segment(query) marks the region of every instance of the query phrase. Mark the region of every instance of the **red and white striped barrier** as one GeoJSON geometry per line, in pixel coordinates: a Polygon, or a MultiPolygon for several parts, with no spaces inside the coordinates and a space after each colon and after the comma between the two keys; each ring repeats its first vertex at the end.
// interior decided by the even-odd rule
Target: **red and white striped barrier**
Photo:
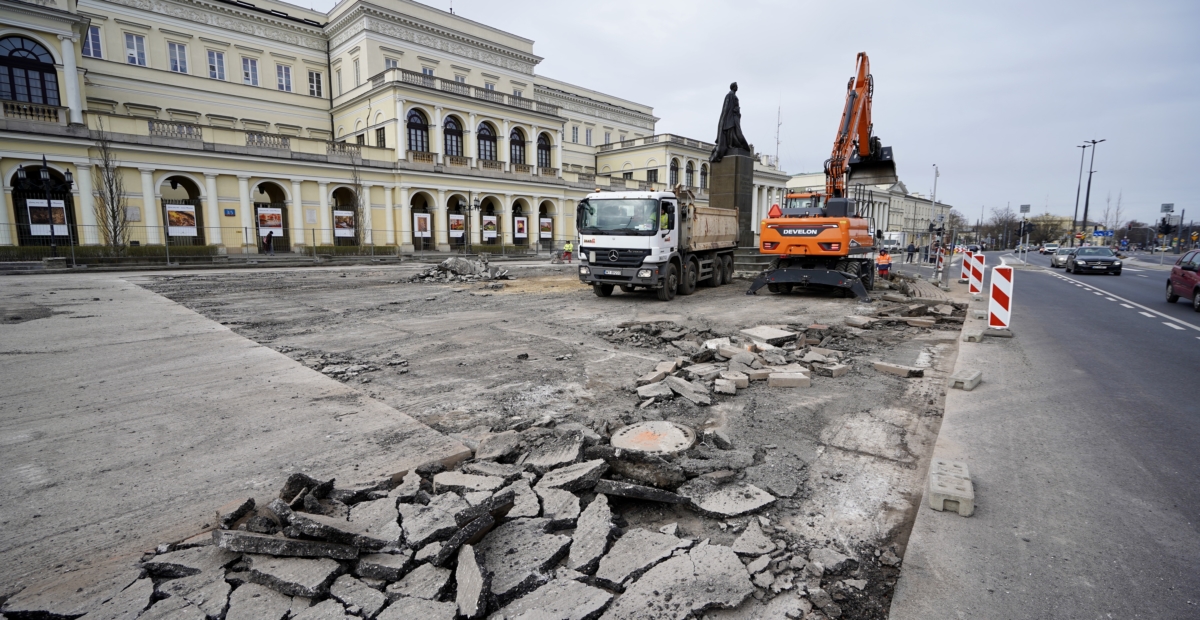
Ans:
{"type": "Polygon", "coordinates": [[[988,329],[1009,329],[1011,322],[1011,314],[1013,290],[1013,282],[1014,268],[1007,266],[995,266],[992,271],[990,294],[988,308],[988,329]]]}
{"type": "Polygon", "coordinates": [[[938,249],[936,263],[936,273],[941,274],[944,269],[945,247],[939,247],[938,249]]]}
{"type": "Polygon", "coordinates": [[[974,252],[968,250],[964,254],[962,259],[960,281],[969,281],[970,267],[974,252]]]}
{"type": "Polygon", "coordinates": [[[969,292],[972,294],[978,294],[982,292],[983,278],[985,271],[985,256],[982,252],[973,255],[969,265],[969,292]]]}

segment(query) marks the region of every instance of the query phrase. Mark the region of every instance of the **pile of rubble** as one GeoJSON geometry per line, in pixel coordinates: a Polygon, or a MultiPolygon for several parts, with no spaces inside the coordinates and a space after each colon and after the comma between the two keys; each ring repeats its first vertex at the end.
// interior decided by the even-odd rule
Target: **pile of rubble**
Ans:
{"type": "Polygon", "coordinates": [[[458,257],[451,257],[434,266],[424,270],[409,278],[408,282],[434,282],[438,283],[469,282],[513,279],[508,270],[495,266],[490,266],[486,260],[474,260],[458,257]]]}
{"type": "MultiPolygon", "coordinates": [[[[733,449],[726,438],[707,436],[726,450],[697,439],[690,429],[666,422],[652,422],[615,431],[610,442],[593,430],[575,422],[477,435],[467,439],[475,457],[450,469],[437,462],[371,485],[345,486],[299,473],[290,476],[276,497],[264,506],[250,497],[217,510],[218,529],[160,548],[142,558],[140,575],[85,618],[260,619],[321,620],[365,617],[383,620],[478,618],[602,618],[606,619],[681,618],[715,608],[735,608],[751,597],[764,601],[787,592],[796,618],[836,618],[842,613],[835,598],[865,587],[865,581],[834,579],[857,566],[856,560],[830,547],[812,547],[757,514],[776,500],[770,493],[740,481],[738,471],[756,463],[754,452],[733,449]],[[618,510],[631,502],[681,506],[719,522],[721,531],[738,535],[730,546],[691,536],[675,523],[652,529],[629,526],[618,510]],[[622,447],[651,437],[667,438],[665,451],[655,452],[622,447]]],[[[4,609],[10,618],[33,610],[4,609]]]]}

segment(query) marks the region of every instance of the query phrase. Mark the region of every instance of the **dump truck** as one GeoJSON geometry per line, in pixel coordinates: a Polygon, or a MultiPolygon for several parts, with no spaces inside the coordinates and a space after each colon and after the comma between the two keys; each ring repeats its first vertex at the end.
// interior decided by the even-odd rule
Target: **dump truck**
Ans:
{"type": "Polygon", "coordinates": [[[872,223],[861,209],[863,202],[850,195],[849,187],[860,191],[867,185],[893,184],[898,181],[891,147],[885,147],[873,133],[871,118],[874,83],[866,53],[859,53],[856,62],[856,75],[850,78],[843,115],[839,124],[831,156],[825,165],[826,187],[824,194],[813,193],[789,195],[785,208],[773,205],[760,227],[760,253],[775,256],[768,268],[754,280],[747,294],[754,294],[765,285],[771,292],[786,293],[796,288],[833,289],[856,295],[860,300],[869,301],[868,291],[874,283],[876,239],[882,240],[882,231],[872,231],[872,223]]]}
{"type": "Polygon", "coordinates": [[[668,301],[675,298],[676,294],[690,295],[701,285],[720,286],[731,282],[734,264],[733,255],[738,239],[738,211],[695,205],[692,191],[676,187],[675,192],[629,191],[593,193],[584,198],[577,207],[576,224],[579,234],[579,280],[590,285],[597,296],[608,298],[618,286],[624,293],[634,293],[640,290],[655,290],[659,300],[668,301]]]}

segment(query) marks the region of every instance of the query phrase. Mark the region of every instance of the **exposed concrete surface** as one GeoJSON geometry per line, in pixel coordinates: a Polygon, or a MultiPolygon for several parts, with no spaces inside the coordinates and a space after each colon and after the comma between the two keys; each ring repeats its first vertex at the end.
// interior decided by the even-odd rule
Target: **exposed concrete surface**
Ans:
{"type": "MultiPolygon", "coordinates": [[[[460,455],[466,448],[400,412],[168,300],[110,274],[6,278],[0,281],[0,298],[50,310],[45,318],[0,326],[0,470],[10,473],[0,478],[0,597],[48,577],[61,588],[43,592],[66,610],[112,576],[163,541],[181,540],[216,524],[214,509],[228,501],[256,494],[274,494],[288,474],[299,469],[337,477],[341,481],[375,479],[435,458],[460,455]]],[[[27,599],[50,584],[44,583],[19,595],[27,599]]]]}

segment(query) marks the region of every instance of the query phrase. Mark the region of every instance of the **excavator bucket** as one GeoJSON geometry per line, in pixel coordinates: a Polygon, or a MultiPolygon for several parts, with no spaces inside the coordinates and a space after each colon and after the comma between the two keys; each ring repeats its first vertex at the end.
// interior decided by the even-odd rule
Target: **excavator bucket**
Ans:
{"type": "Polygon", "coordinates": [[[848,185],[893,185],[899,181],[892,152],[892,147],[881,147],[877,154],[864,159],[859,157],[857,153],[853,153],[848,163],[848,185]]]}

